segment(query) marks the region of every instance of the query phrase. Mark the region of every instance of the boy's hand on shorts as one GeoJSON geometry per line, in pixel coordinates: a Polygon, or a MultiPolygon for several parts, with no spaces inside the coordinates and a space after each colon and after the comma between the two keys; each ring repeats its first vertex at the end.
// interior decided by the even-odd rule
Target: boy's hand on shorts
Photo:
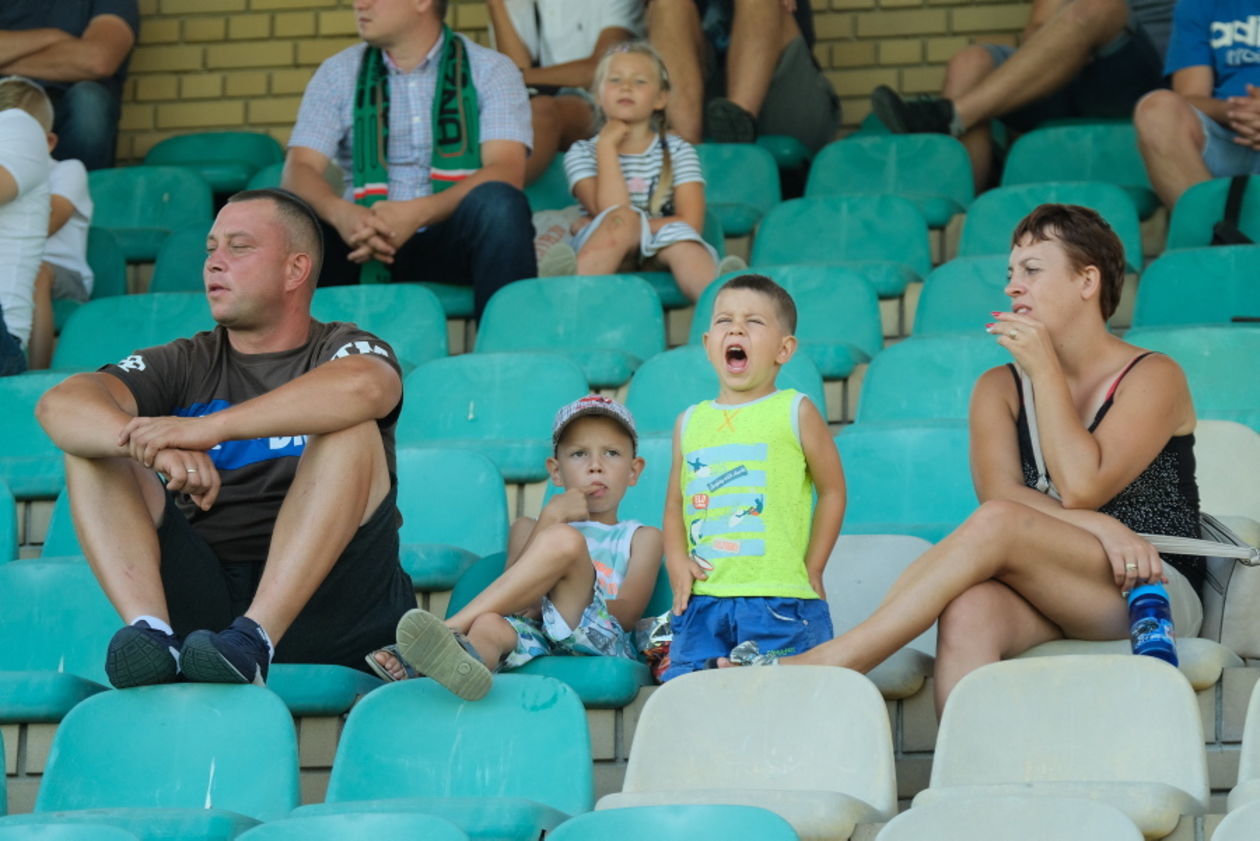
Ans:
{"type": "Polygon", "coordinates": [[[672,613],[680,616],[685,610],[689,602],[693,582],[697,580],[707,580],[707,571],[694,559],[689,557],[677,568],[667,563],[668,571],[673,598],[672,613]]]}
{"type": "Polygon", "coordinates": [[[823,583],[821,574],[816,575],[810,572],[809,577],[811,587],[816,593],[821,600],[826,600],[825,588],[823,583]]]}
{"type": "Polygon", "coordinates": [[[558,522],[568,523],[588,520],[590,516],[586,495],[588,488],[571,488],[553,498],[546,506],[551,515],[558,522]]]}

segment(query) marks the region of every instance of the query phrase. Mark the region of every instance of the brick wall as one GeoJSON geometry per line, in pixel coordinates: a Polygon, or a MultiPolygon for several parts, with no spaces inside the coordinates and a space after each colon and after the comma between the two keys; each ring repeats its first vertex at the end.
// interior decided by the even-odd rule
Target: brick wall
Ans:
{"type": "MultiPolygon", "coordinates": [[[[286,142],[306,82],[320,61],[357,40],[349,0],[140,0],[142,26],[125,93],[119,148],[120,161],[138,160],[157,141],[177,133],[245,127],[270,133],[286,142]]],[[[948,56],[974,39],[1010,42],[1027,17],[1027,3],[944,0],[814,0],[817,35],[816,55],[844,101],[846,125],[855,125],[867,114],[866,94],[882,82],[911,93],[938,91],[948,56]]],[[[481,0],[452,0],[449,20],[457,29],[486,44],[487,13],[481,0]]]]}

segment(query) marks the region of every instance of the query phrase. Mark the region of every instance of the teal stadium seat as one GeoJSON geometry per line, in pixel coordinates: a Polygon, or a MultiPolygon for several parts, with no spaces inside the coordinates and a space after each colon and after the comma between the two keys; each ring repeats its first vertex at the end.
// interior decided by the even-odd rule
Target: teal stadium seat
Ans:
{"type": "Polygon", "coordinates": [[[195,292],[204,293],[204,267],[207,257],[207,240],[211,225],[209,221],[197,223],[171,231],[158,250],[148,291],[152,293],[167,292],[195,292]]]}
{"type": "Polygon", "coordinates": [[[188,134],[172,137],[160,142],[150,149],[144,160],[145,165],[180,166],[194,170],[208,182],[214,192],[221,194],[232,193],[246,188],[251,177],[263,167],[283,163],[285,149],[270,135],[246,131],[225,131],[188,134]]]}
{"type": "Polygon", "coordinates": [[[80,703],[62,721],[55,735],[32,815],[9,816],[0,821],[0,826],[56,821],[102,823],[122,827],[146,839],[229,839],[258,823],[285,817],[298,803],[298,763],[296,738],[291,714],[274,694],[258,687],[199,684],[174,684],[100,693],[80,703]]]}
{"type": "MultiPolygon", "coordinates": [[[[103,228],[93,227],[88,230],[87,251],[87,261],[93,273],[94,279],[90,300],[126,294],[126,260],[113,233],[103,228]]],[[[54,323],[59,332],[69,316],[82,302],[63,298],[53,299],[54,323]]]]}
{"type": "MultiPolygon", "coordinates": [[[[649,282],[658,294],[662,307],[668,310],[686,308],[693,303],[678,286],[671,273],[667,271],[637,271],[631,273],[649,282]]],[[[716,211],[713,207],[706,206],[706,211],[704,228],[701,234],[702,238],[716,250],[719,261],[726,256],[725,241],[725,233],[716,211]]]]}
{"type": "Polygon", "coordinates": [[[577,364],[558,354],[518,353],[476,353],[438,359],[419,366],[404,379],[404,391],[407,395],[395,435],[400,446],[433,446],[473,448],[491,457],[508,483],[540,481],[546,477],[545,460],[552,455],[551,427],[556,409],[588,393],[585,375],[577,364]]]}
{"type": "Polygon", "coordinates": [[[1074,123],[1040,127],[1019,137],[1010,148],[1003,168],[1001,184],[1007,186],[1054,181],[1088,181],[1114,184],[1125,190],[1142,220],[1149,218],[1161,205],[1151,185],[1137,141],[1136,132],[1131,120],[1074,123]]]}
{"type": "MultiPolygon", "coordinates": [[[[796,304],[798,319],[796,331],[800,352],[809,356],[825,380],[839,380],[849,377],[857,365],[870,361],[884,347],[878,299],[874,289],[860,270],[852,267],[801,264],[769,267],[755,271],[770,277],[787,290],[796,304]]],[[[712,305],[722,284],[741,272],[718,277],[706,290],[697,304],[689,337],[690,344],[700,344],[711,323],[712,305]]]]}
{"type": "Polygon", "coordinates": [[[281,184],[284,165],[282,161],[264,166],[259,169],[251,176],[247,185],[247,189],[279,188],[281,184]]]}
{"type": "Polygon", "coordinates": [[[532,212],[562,209],[579,203],[570,191],[563,161],[564,156],[562,152],[556,156],[540,176],[523,189],[532,212]]]}
{"type": "Polygon", "coordinates": [[[956,420],[851,424],[836,437],[848,486],[854,490],[848,500],[843,527],[844,534],[905,534],[936,542],[956,528],[977,506],[970,474],[967,421],[956,420]]]}
{"type": "Polygon", "coordinates": [[[1127,262],[1132,271],[1141,271],[1143,258],[1139,218],[1131,199],[1124,189],[1114,184],[1077,181],[1059,181],[1001,187],[985,192],[974,201],[966,214],[958,252],[958,256],[974,256],[990,254],[1010,254],[1011,237],[1018,223],[1037,206],[1047,203],[1060,203],[1081,205],[1094,209],[1108,222],[1122,242],[1127,262]]]}
{"type": "Polygon", "coordinates": [[[801,169],[809,164],[813,157],[813,152],[795,137],[784,135],[763,135],[756,139],[755,144],[765,149],[773,156],[781,171],[801,169]]]}
{"type": "Polygon", "coordinates": [[[706,180],[705,189],[706,206],[714,211],[726,236],[739,237],[751,235],[764,214],[782,200],[778,168],[774,156],[766,149],[756,144],[718,143],[703,143],[696,148],[706,180]]]}
{"type": "MultiPolygon", "coordinates": [[[[607,656],[543,656],[510,673],[550,677],[563,682],[575,691],[585,707],[591,709],[620,709],[632,702],[642,686],[650,685],[652,681],[648,667],[642,662],[607,656]]],[[[453,588],[447,610],[447,616],[453,616],[504,572],[506,558],[504,551],[481,559],[468,569],[453,588]]],[[[662,564],[653,593],[644,612],[644,616],[657,616],[671,608],[672,598],[667,575],[662,564]]],[[[636,519],[622,511],[622,519],[636,519]]]]}
{"type": "Polygon", "coordinates": [[[63,454],[53,444],[35,418],[35,406],[44,392],[64,379],[66,374],[50,371],[46,372],[29,372],[23,375],[0,378],[0,450],[0,477],[17,500],[25,500],[56,497],[64,483],[63,454]]]}
{"type": "MultiPolygon", "coordinates": [[[[640,436],[672,435],[677,418],[690,405],[717,397],[719,386],[717,375],[709,363],[703,347],[696,345],[687,345],[659,354],[645,362],[632,378],[625,401],[635,418],[640,436]]],[[[810,398],[821,413],[825,413],[826,405],[821,374],[805,353],[796,353],[782,369],[777,380],[779,388],[795,388],[810,398]]]]}
{"type": "Polygon", "coordinates": [[[388,839],[422,839],[426,841],[467,841],[468,837],[458,826],[440,817],[419,813],[335,814],[289,818],[270,822],[251,829],[239,836],[239,841],[384,841],[388,839]]]}
{"type": "Polygon", "coordinates": [[[504,551],[508,540],[508,515],[502,477],[493,461],[481,453],[469,449],[401,447],[397,450],[398,506],[403,518],[400,534],[402,564],[417,590],[446,590],[451,588],[465,571],[481,557],[504,551]]]}
{"type": "Polygon", "coordinates": [[[341,813],[424,812],[452,820],[473,838],[534,840],[573,815],[591,810],[593,801],[592,760],[585,712],[576,694],[561,682],[539,676],[497,675],[490,692],[479,701],[465,702],[430,680],[412,680],[390,684],[364,698],[349,714],[339,742],[324,803],[298,808],[293,817],[341,813]]]}
{"type": "Polygon", "coordinates": [[[974,197],[973,176],[967,151],[957,139],[943,134],[871,134],[849,137],[829,144],[820,151],[810,169],[805,191],[807,197],[833,196],[850,194],[893,194],[910,200],[918,207],[930,228],[943,228],[956,214],[964,213],[974,197]]]}
{"type": "Polygon", "coordinates": [[[198,223],[208,223],[213,217],[211,187],[197,172],[182,167],[160,166],[138,166],[97,170],[89,173],[89,187],[94,200],[94,225],[112,230],[128,263],[154,261],[162,242],[171,230],[198,223]]]}
{"type": "Polygon", "coordinates": [[[695,805],[672,805],[668,806],[644,806],[604,810],[581,815],[566,822],[547,836],[550,841],[641,841],[646,838],[655,841],[798,841],[798,835],[789,823],[770,810],[748,806],[695,805]]]}
{"type": "Polygon", "coordinates": [[[754,242],[750,262],[754,268],[801,263],[846,263],[861,271],[873,285],[881,298],[897,298],[903,294],[908,284],[927,275],[931,268],[930,248],[927,223],[919,209],[907,199],[891,195],[852,195],[788,200],[778,205],[765,215],[754,242]]]}
{"type": "Polygon", "coordinates": [[[992,320],[991,312],[1009,310],[1010,300],[1004,292],[1007,281],[1008,258],[1005,254],[973,257],[958,257],[935,268],[925,280],[917,306],[913,334],[917,336],[928,334],[958,332],[975,333],[984,329],[984,325],[992,320]]]}
{"type": "Polygon", "coordinates": [[[592,389],[618,387],[628,381],[636,368],[646,359],[665,350],[665,325],[660,299],[647,280],[630,275],[555,277],[521,280],[500,288],[489,300],[477,331],[476,352],[538,352],[563,354],[579,365],[592,389]]]}
{"type": "Polygon", "coordinates": [[[198,332],[213,329],[215,325],[205,295],[200,292],[167,292],[118,296],[91,301],[76,310],[68,320],[53,353],[51,368],[58,371],[92,371],[105,364],[121,362],[138,350],[166,343],[175,339],[189,337],[198,332]]]}
{"type": "Polygon", "coordinates": [[[350,322],[388,342],[392,347],[405,374],[423,363],[447,356],[446,315],[438,298],[432,291],[414,282],[326,287],[315,289],[311,307],[311,315],[322,322],[339,321],[350,322]]]}
{"type": "Polygon", "coordinates": [[[7,559],[13,559],[17,557],[17,534],[16,501],[5,480],[0,479],[0,560],[7,559]]]}
{"type": "MultiPolygon", "coordinates": [[[[1212,239],[1214,225],[1223,218],[1231,178],[1218,178],[1193,185],[1183,193],[1172,209],[1166,244],[1167,250],[1210,246],[1212,239]]],[[[1251,175],[1243,197],[1238,228],[1255,242],[1260,242],[1260,179],[1251,175]]]]}
{"type": "Polygon", "coordinates": [[[97,582],[90,568],[81,557],[21,560],[0,565],[0,590],[8,601],[0,617],[0,723],[60,721],[79,702],[109,687],[104,667],[107,644],[122,622],[97,582]]]}
{"type": "Polygon", "coordinates": [[[1187,376],[1196,413],[1199,418],[1237,421],[1260,432],[1260,379],[1255,376],[1256,360],[1260,358],[1260,325],[1197,325],[1193,326],[1149,327],[1131,330],[1124,338],[1131,344],[1168,354],[1181,365],[1187,376]]]}
{"type": "Polygon", "coordinates": [[[1255,272],[1260,259],[1260,245],[1236,245],[1168,251],[1148,266],[1138,287],[1132,327],[1204,323],[1229,323],[1238,316],[1260,321],[1260,281],[1255,272]]]}
{"type": "Polygon", "coordinates": [[[892,345],[875,357],[865,376],[855,418],[858,423],[967,418],[971,394],[976,381],[986,370],[1012,361],[1011,353],[999,345],[994,337],[981,332],[977,335],[949,334],[912,337],[892,345]]]}
{"type": "Polygon", "coordinates": [[[137,835],[121,828],[108,825],[94,825],[89,823],[75,824],[65,824],[50,821],[42,824],[34,823],[18,826],[0,827],[0,841],[141,841],[137,835]]]}

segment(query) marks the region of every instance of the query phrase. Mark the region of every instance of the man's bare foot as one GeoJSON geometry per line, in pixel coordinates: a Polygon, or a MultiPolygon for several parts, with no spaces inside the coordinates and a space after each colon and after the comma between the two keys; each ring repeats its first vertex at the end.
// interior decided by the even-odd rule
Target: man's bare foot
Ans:
{"type": "Polygon", "coordinates": [[[716,659],[716,667],[720,669],[741,667],[741,664],[736,663],[727,657],[720,657],[716,659]]]}
{"type": "Polygon", "coordinates": [[[368,665],[377,676],[386,681],[398,681],[423,676],[403,659],[396,645],[388,645],[374,651],[365,658],[368,665]]]}

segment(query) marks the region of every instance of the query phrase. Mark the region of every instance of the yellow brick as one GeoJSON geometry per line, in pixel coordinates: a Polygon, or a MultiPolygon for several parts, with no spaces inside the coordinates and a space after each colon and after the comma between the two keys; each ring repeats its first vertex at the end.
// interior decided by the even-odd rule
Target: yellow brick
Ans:
{"type": "Polygon", "coordinates": [[[213,127],[240,127],[244,121],[244,103],[239,101],[220,101],[208,103],[204,102],[169,104],[157,109],[157,127],[171,129],[213,127]]]}
{"type": "Polygon", "coordinates": [[[853,16],[848,14],[830,13],[815,17],[815,32],[818,40],[830,40],[842,38],[849,38],[853,36],[853,16]]]}
{"type": "Polygon", "coordinates": [[[139,46],[134,51],[130,65],[130,73],[159,72],[166,72],[184,70],[197,70],[202,68],[202,48],[193,46],[139,46]]]}
{"type": "Polygon", "coordinates": [[[830,71],[825,75],[831,81],[837,93],[842,96],[864,96],[869,94],[872,89],[880,85],[888,85],[895,88],[898,84],[897,73],[895,69],[869,69],[865,70],[830,71]]]}
{"type": "Polygon", "coordinates": [[[180,77],[180,99],[200,99],[217,98],[223,95],[223,74],[209,73],[187,75],[180,77]]]}
{"type": "Polygon", "coordinates": [[[942,37],[926,39],[926,59],[930,62],[945,62],[958,52],[970,45],[969,39],[962,37],[942,37]]]}
{"type": "Polygon", "coordinates": [[[357,37],[351,38],[334,38],[303,40],[297,42],[297,65],[302,66],[318,64],[334,54],[359,42],[357,37]]]}
{"type": "Polygon", "coordinates": [[[844,125],[857,127],[871,111],[869,97],[862,97],[842,100],[842,116],[844,125]]]}
{"type": "Polygon", "coordinates": [[[267,128],[265,132],[272,136],[283,146],[287,146],[290,135],[292,130],[292,126],[277,127],[267,128]]]}
{"type": "Polygon", "coordinates": [[[301,97],[273,97],[249,102],[248,113],[248,120],[251,125],[264,124],[294,124],[301,97]]]}
{"type": "Polygon", "coordinates": [[[179,21],[175,19],[149,18],[142,18],[139,42],[146,44],[170,43],[179,42],[179,21]]]}
{"type": "Polygon", "coordinates": [[[255,96],[265,94],[267,90],[268,76],[266,72],[260,71],[244,71],[225,74],[225,95],[230,96],[255,96]]]}
{"type": "Polygon", "coordinates": [[[489,34],[487,30],[481,30],[473,31],[461,30],[461,33],[470,38],[479,45],[490,49],[491,45],[489,34]]]}
{"type": "Polygon", "coordinates": [[[160,0],[160,6],[162,14],[186,14],[195,13],[243,11],[246,6],[246,0],[160,0]]]}
{"type": "Polygon", "coordinates": [[[310,69],[297,69],[295,70],[278,70],[270,73],[270,94],[301,94],[305,89],[312,75],[310,69]]]}
{"type": "Polygon", "coordinates": [[[354,12],[350,9],[318,12],[318,31],[321,36],[336,35],[357,35],[357,30],[354,12]]]}
{"type": "Polygon", "coordinates": [[[879,44],[879,63],[884,65],[893,64],[905,65],[918,63],[922,61],[922,42],[917,39],[882,40],[879,44]]]}
{"type": "Polygon", "coordinates": [[[857,10],[865,10],[874,8],[875,4],[874,0],[833,0],[833,8],[844,11],[857,10]]]}
{"type": "Polygon", "coordinates": [[[293,62],[293,48],[291,42],[281,41],[268,41],[264,42],[246,42],[210,45],[206,49],[206,66],[210,68],[230,68],[291,66],[293,62]]]}
{"type": "Polygon", "coordinates": [[[153,127],[154,106],[150,105],[143,105],[135,103],[124,103],[121,110],[119,125],[122,130],[148,129],[153,127]]]}
{"type": "Polygon", "coordinates": [[[945,72],[944,67],[938,66],[929,67],[907,68],[902,70],[902,77],[900,91],[906,93],[940,93],[943,84],[945,72]]]}
{"type": "Polygon", "coordinates": [[[154,145],[174,135],[174,132],[145,132],[131,135],[132,144],[131,155],[132,160],[141,160],[154,145]]]}
{"type": "Polygon", "coordinates": [[[296,37],[313,36],[316,31],[316,18],[312,12],[290,12],[288,13],[277,13],[274,18],[275,37],[296,37]]]}
{"type": "Polygon", "coordinates": [[[882,11],[857,15],[857,33],[860,38],[920,34],[940,34],[946,31],[946,14],[944,10],[923,10],[908,11],[882,11]]]}
{"type": "Polygon", "coordinates": [[[462,31],[473,29],[483,29],[489,26],[488,12],[482,3],[472,3],[460,2],[451,3],[454,8],[456,23],[454,27],[462,31]]]}
{"type": "Polygon", "coordinates": [[[147,18],[158,14],[158,0],[140,0],[138,10],[141,17],[142,21],[147,18]]]}
{"type": "Polygon", "coordinates": [[[880,6],[885,9],[901,7],[920,7],[923,5],[922,0],[880,0],[880,6]]]}
{"type": "Polygon", "coordinates": [[[196,42],[221,41],[225,38],[226,29],[225,20],[220,17],[195,17],[184,20],[183,33],[184,40],[196,42]]]}
{"type": "Polygon", "coordinates": [[[1029,12],[1028,6],[1021,4],[1004,4],[957,8],[951,10],[952,29],[954,33],[1016,29],[1023,27],[1028,20],[1029,12]]]}
{"type": "Polygon", "coordinates": [[[229,18],[228,23],[229,39],[234,40],[264,39],[271,36],[271,14],[250,14],[248,15],[234,15],[229,18]]]}
{"type": "Polygon", "coordinates": [[[133,77],[136,84],[134,96],[135,100],[167,100],[176,99],[178,95],[177,77],[164,74],[133,77]]]}
{"type": "Polygon", "coordinates": [[[832,45],[831,56],[832,60],[830,66],[835,68],[862,67],[875,64],[876,58],[876,46],[874,42],[849,41],[832,45]]]}
{"type": "Polygon", "coordinates": [[[338,5],[339,0],[250,0],[250,9],[257,10],[288,9],[318,7],[332,7],[338,5]]]}

